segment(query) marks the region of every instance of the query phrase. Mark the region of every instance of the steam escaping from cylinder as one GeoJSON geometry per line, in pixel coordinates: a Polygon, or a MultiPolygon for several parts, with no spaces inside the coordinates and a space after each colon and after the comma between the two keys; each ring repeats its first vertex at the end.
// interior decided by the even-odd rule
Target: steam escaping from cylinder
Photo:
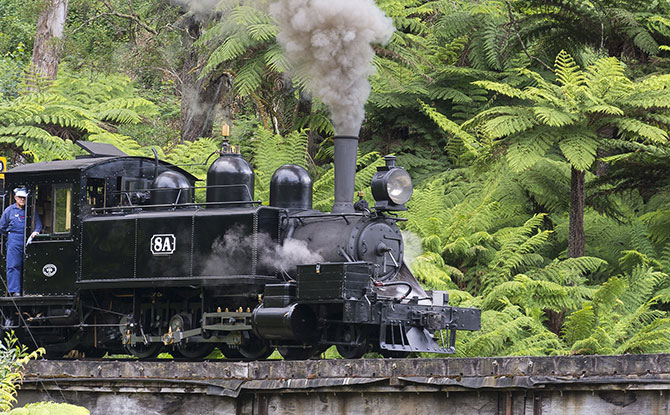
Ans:
{"type": "Polygon", "coordinates": [[[273,271],[288,273],[296,271],[297,265],[323,262],[323,257],[309,248],[306,241],[287,238],[281,244],[275,241],[266,233],[259,233],[255,236],[250,234],[249,230],[235,225],[212,243],[210,256],[199,260],[204,263],[204,275],[233,275],[249,273],[252,253],[256,249],[258,253],[258,262],[261,267],[266,267],[273,271]]]}
{"type": "Polygon", "coordinates": [[[333,124],[338,135],[357,136],[364,117],[364,105],[368,98],[371,89],[368,78],[375,70],[372,61],[375,53],[371,43],[387,43],[395,30],[391,20],[375,4],[374,0],[278,0],[270,5],[270,12],[280,27],[277,39],[285,51],[286,58],[300,71],[308,76],[308,87],[311,93],[321,99],[330,109],[333,124]]]}

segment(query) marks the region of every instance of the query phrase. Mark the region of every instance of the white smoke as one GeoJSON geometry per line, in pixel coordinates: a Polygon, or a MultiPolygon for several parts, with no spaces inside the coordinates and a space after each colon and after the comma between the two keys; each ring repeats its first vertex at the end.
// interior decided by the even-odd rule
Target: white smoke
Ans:
{"type": "Polygon", "coordinates": [[[260,264],[273,269],[289,272],[296,270],[296,265],[303,264],[311,264],[319,262],[323,262],[323,257],[317,253],[310,251],[305,241],[292,239],[288,239],[284,241],[283,245],[279,245],[272,242],[267,234],[261,234],[265,236],[263,242],[263,247],[262,251],[265,255],[259,256],[260,264]]]}
{"type": "Polygon", "coordinates": [[[197,15],[203,16],[207,16],[212,14],[216,11],[217,7],[221,0],[169,0],[173,3],[179,5],[183,7],[189,11],[197,15]]]}
{"type": "Polygon", "coordinates": [[[214,241],[211,248],[212,255],[205,260],[204,275],[235,275],[248,274],[251,270],[251,260],[254,246],[258,253],[258,265],[262,268],[272,272],[279,272],[292,273],[297,270],[297,265],[323,262],[323,257],[309,249],[305,241],[292,239],[286,239],[282,245],[278,244],[267,233],[259,233],[255,238],[240,226],[236,226],[214,241]]]}
{"type": "Polygon", "coordinates": [[[402,233],[404,244],[404,255],[403,257],[404,261],[411,270],[413,265],[413,264],[418,256],[420,256],[423,252],[421,238],[417,235],[411,231],[403,230],[402,233]]]}
{"type": "Polygon", "coordinates": [[[276,38],[285,51],[287,59],[296,67],[304,71],[310,80],[308,86],[312,94],[321,99],[329,108],[337,134],[357,136],[364,117],[364,106],[371,89],[368,79],[374,72],[372,61],[375,53],[370,43],[387,43],[395,30],[391,21],[375,4],[374,0],[278,0],[270,5],[270,12],[281,28],[276,38]]]}

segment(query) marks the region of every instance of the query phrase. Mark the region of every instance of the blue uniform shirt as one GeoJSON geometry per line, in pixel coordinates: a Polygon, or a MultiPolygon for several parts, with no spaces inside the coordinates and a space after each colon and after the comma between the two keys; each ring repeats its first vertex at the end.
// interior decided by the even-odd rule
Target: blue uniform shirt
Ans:
{"type": "MultiPolygon", "coordinates": [[[[25,209],[21,209],[14,203],[5,209],[5,210],[0,218],[0,233],[6,236],[9,232],[14,239],[14,235],[20,235],[22,240],[24,236],[25,224],[25,209]]],[[[35,215],[35,227],[34,231],[41,232],[42,226],[39,215],[35,215]]]]}

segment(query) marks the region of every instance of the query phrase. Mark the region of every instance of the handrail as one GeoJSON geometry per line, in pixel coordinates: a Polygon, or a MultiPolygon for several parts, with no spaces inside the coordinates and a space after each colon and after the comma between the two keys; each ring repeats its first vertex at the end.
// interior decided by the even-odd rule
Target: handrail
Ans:
{"type": "Polygon", "coordinates": [[[262,200],[250,200],[248,201],[238,201],[216,202],[199,202],[175,204],[158,204],[122,206],[117,206],[98,208],[92,208],[91,212],[117,211],[137,209],[173,207],[195,207],[215,205],[238,205],[247,204],[262,205],[262,200]]]}
{"type": "Polygon", "coordinates": [[[111,206],[99,208],[91,208],[92,213],[111,211],[121,211],[130,209],[145,208],[185,207],[219,205],[262,204],[262,200],[253,200],[249,186],[245,184],[229,184],[225,185],[216,185],[172,188],[147,188],[131,190],[118,190],[109,193],[112,195],[119,195],[127,201],[128,205],[111,206]],[[217,188],[236,188],[243,187],[249,197],[249,200],[226,201],[204,202],[196,202],[178,203],[181,197],[183,192],[192,190],[217,188]],[[171,203],[157,204],[134,204],[131,197],[132,193],[158,191],[172,191],[178,190],[175,201],[171,203]]]}

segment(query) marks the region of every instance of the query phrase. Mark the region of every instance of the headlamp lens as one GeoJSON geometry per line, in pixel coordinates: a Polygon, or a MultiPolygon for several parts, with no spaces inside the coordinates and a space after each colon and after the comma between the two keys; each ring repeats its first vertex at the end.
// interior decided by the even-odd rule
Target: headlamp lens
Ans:
{"type": "Polygon", "coordinates": [[[411,178],[408,172],[400,168],[397,168],[390,170],[387,180],[386,186],[389,199],[394,203],[400,205],[405,204],[411,197],[413,190],[413,186],[411,178]]]}

